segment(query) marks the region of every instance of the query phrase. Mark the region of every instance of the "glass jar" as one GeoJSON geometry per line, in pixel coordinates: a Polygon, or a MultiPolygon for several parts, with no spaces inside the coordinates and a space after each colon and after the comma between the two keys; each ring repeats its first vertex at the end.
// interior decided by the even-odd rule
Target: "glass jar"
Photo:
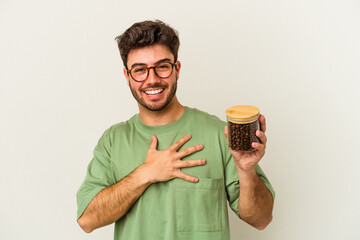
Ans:
{"type": "Polygon", "coordinates": [[[228,108],[226,112],[228,123],[228,137],[231,149],[238,151],[243,151],[248,152],[257,150],[252,147],[252,142],[260,142],[256,135],[256,131],[260,129],[258,117],[259,117],[260,111],[257,107],[246,105],[238,105],[228,108]]]}

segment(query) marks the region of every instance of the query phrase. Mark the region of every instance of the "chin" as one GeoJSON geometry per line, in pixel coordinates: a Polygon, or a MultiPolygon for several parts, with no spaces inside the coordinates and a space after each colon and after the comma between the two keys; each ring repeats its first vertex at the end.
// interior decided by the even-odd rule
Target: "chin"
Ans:
{"type": "Polygon", "coordinates": [[[151,111],[160,111],[164,109],[168,106],[168,104],[158,105],[156,106],[152,105],[142,104],[142,106],[151,111]]]}

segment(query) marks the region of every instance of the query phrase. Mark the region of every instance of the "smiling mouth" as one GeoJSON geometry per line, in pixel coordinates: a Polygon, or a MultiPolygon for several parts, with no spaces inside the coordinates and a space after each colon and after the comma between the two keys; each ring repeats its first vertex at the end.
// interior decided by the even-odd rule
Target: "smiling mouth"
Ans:
{"type": "Polygon", "coordinates": [[[156,89],[143,91],[146,93],[144,94],[150,95],[154,95],[161,94],[164,90],[166,88],[162,88],[160,89],[156,89]]]}

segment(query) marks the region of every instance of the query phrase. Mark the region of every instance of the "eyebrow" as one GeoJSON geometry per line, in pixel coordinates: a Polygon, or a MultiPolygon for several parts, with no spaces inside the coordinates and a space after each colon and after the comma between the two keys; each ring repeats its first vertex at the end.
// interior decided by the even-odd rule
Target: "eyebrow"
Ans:
{"type": "MultiPolygon", "coordinates": [[[[163,62],[171,62],[171,59],[167,58],[163,58],[165,59],[162,59],[154,63],[154,65],[156,65],[163,62]]],[[[137,66],[145,66],[143,65],[147,66],[147,64],[143,63],[135,63],[131,65],[131,68],[133,68],[137,66]]]]}

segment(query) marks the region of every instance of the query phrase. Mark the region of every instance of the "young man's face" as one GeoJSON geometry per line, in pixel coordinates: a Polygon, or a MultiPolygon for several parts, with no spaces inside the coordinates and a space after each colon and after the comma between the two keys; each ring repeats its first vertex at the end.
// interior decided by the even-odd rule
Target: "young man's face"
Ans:
{"type": "MultiPolygon", "coordinates": [[[[175,66],[171,75],[166,78],[161,78],[156,75],[153,68],[149,70],[149,76],[142,82],[136,82],[127,72],[124,68],[124,73],[132,93],[134,97],[140,105],[140,106],[152,111],[158,111],[164,109],[173,99],[175,95],[177,86],[177,81],[180,68],[180,63],[178,62],[175,66]]],[[[144,65],[148,67],[153,67],[158,63],[163,61],[167,62],[174,63],[174,57],[167,47],[163,45],[154,45],[152,46],[131,50],[128,56],[127,66],[129,70],[135,66],[144,65]]]]}

